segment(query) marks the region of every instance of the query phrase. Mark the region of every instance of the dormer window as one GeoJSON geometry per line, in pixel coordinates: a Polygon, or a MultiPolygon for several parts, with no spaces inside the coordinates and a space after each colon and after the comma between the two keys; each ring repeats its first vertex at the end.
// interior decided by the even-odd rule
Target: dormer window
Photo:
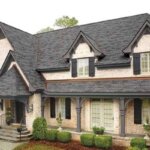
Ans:
{"type": "Polygon", "coordinates": [[[89,76],[89,59],[87,58],[83,58],[85,59],[77,59],[77,75],[80,76],[89,76]]]}
{"type": "Polygon", "coordinates": [[[150,53],[141,53],[141,73],[150,73],[150,53]]]}

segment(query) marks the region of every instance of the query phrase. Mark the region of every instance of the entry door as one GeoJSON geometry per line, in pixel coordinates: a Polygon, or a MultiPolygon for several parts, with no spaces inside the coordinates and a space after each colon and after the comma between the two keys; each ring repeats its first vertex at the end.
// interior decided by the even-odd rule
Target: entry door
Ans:
{"type": "Polygon", "coordinates": [[[16,110],[16,123],[21,123],[21,120],[24,125],[25,123],[25,104],[18,101],[16,101],[15,105],[16,103],[16,108],[15,106],[16,110]]]}
{"type": "Polygon", "coordinates": [[[114,115],[113,108],[113,100],[106,99],[104,100],[92,100],[91,103],[91,129],[94,126],[99,127],[103,127],[108,131],[113,131],[114,123],[114,118],[113,113],[114,115]]]}

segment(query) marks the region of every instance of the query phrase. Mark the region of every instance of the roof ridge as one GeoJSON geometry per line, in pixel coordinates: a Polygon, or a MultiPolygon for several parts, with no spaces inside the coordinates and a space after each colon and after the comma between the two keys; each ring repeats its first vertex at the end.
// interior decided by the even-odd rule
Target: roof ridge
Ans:
{"type": "Polygon", "coordinates": [[[143,14],[134,15],[123,17],[116,18],[112,19],[104,20],[96,22],[89,23],[80,25],[75,25],[77,26],[70,27],[59,29],[54,30],[40,33],[32,34],[35,36],[42,35],[40,34],[45,34],[53,32],[65,30],[74,28],[78,28],[82,26],[90,25],[104,22],[117,20],[121,19],[125,19],[126,18],[139,16],[144,15],[149,15],[147,17],[147,19],[150,14],[148,13],[141,13],[143,14]]]}
{"type": "Polygon", "coordinates": [[[0,22],[1,24],[5,26],[6,25],[17,30],[25,33],[33,36],[35,34],[32,34],[28,32],[18,28],[8,24],[1,21],[0,22]]]}

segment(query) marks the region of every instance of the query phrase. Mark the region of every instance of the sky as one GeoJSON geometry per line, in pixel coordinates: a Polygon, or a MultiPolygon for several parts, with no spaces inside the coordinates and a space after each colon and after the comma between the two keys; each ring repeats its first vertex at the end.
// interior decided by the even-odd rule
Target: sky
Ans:
{"type": "Polygon", "coordinates": [[[122,17],[136,15],[136,14],[149,13],[150,15],[150,0],[0,0],[0,21],[10,25],[33,34],[40,30],[41,29],[46,27],[49,26],[53,27],[55,20],[63,16],[75,17],[79,21],[79,25],[84,24],[95,22],[122,17]]]}

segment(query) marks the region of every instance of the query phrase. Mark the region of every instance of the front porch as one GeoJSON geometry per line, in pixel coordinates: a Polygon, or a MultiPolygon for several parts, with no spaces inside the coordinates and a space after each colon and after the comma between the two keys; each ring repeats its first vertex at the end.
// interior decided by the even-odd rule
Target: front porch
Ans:
{"type": "Polygon", "coordinates": [[[67,129],[72,129],[69,131],[81,133],[84,132],[92,132],[92,127],[95,126],[100,127],[104,127],[107,134],[110,134],[115,136],[124,137],[129,137],[144,136],[145,131],[144,133],[143,125],[147,116],[148,112],[147,111],[148,108],[145,108],[145,103],[149,102],[149,97],[148,99],[146,95],[146,98],[140,97],[138,99],[133,97],[133,96],[129,98],[117,97],[110,98],[106,97],[94,96],[87,97],[85,96],[79,97],[75,96],[69,97],[67,96],[67,99],[70,99],[70,119],[67,119],[65,115],[66,107],[69,106],[65,104],[65,99],[62,104],[61,101],[66,98],[65,96],[56,96],[52,98],[47,96],[43,98],[42,109],[43,113],[43,115],[46,119],[48,123],[49,126],[53,128],[58,126],[56,119],[58,115],[59,112],[61,112],[63,117],[62,128],[67,129]],[[54,102],[51,101],[55,101],[54,105],[54,102]],[[137,106],[140,105],[140,107],[137,106]],[[140,117],[139,121],[138,119],[140,117]],[[52,115],[53,112],[53,117],[52,115]]]}

